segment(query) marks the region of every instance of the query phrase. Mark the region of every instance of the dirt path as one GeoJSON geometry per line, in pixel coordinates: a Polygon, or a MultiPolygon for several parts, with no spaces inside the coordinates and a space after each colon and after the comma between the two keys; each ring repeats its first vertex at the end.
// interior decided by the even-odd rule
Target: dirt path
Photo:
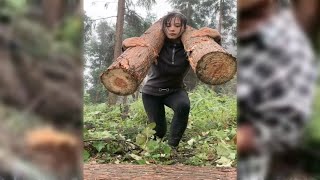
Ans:
{"type": "Polygon", "coordinates": [[[138,180],[142,179],[147,180],[171,180],[175,179],[188,180],[236,180],[236,168],[220,168],[204,167],[200,167],[181,165],[170,165],[166,166],[160,165],[127,165],[105,164],[84,164],[84,180],[103,180],[107,179],[118,180],[138,180]]]}

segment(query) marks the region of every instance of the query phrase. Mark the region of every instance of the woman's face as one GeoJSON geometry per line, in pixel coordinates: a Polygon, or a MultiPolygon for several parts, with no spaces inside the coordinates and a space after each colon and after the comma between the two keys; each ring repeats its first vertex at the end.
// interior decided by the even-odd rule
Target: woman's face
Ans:
{"type": "Polygon", "coordinates": [[[173,17],[173,18],[166,22],[165,27],[165,34],[169,40],[170,39],[173,40],[177,39],[181,36],[184,31],[184,27],[181,26],[183,26],[181,22],[181,19],[176,17],[173,17]]]}

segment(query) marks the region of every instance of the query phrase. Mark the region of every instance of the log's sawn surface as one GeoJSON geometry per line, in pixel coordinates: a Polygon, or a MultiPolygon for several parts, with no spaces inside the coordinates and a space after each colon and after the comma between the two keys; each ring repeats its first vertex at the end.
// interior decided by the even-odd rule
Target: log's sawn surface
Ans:
{"type": "Polygon", "coordinates": [[[155,23],[141,36],[149,45],[148,47],[140,47],[140,46],[128,48],[125,52],[120,55],[117,59],[100,77],[101,81],[108,90],[118,95],[128,95],[134,93],[147,74],[152,62],[156,59],[163,45],[164,41],[164,34],[161,29],[161,25],[162,19],[161,19],[155,23]]]}
{"type": "Polygon", "coordinates": [[[217,85],[222,84],[230,80],[234,77],[237,68],[236,65],[236,59],[232,55],[228,53],[218,44],[210,37],[192,37],[193,32],[197,30],[191,27],[189,25],[186,30],[182,36],[182,41],[185,50],[188,54],[188,59],[192,68],[196,74],[199,79],[203,82],[212,85],[217,85]]]}

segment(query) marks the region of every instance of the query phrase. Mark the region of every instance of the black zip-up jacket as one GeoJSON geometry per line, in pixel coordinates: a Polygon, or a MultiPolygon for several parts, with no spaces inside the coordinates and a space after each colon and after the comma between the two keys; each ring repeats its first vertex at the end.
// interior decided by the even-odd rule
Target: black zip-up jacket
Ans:
{"type": "Polygon", "coordinates": [[[142,90],[143,93],[158,96],[168,94],[184,87],[183,80],[188,71],[190,67],[189,62],[187,59],[187,55],[185,51],[182,43],[174,43],[169,41],[165,41],[163,46],[160,52],[157,60],[157,64],[152,63],[150,72],[147,81],[142,90]]]}

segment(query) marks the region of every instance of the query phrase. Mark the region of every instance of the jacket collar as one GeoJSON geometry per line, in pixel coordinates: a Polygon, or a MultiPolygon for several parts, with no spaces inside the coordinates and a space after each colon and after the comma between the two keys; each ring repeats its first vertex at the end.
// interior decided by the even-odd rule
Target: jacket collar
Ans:
{"type": "Polygon", "coordinates": [[[166,45],[170,47],[183,47],[183,45],[181,41],[177,43],[172,42],[166,39],[164,43],[166,45]]]}

